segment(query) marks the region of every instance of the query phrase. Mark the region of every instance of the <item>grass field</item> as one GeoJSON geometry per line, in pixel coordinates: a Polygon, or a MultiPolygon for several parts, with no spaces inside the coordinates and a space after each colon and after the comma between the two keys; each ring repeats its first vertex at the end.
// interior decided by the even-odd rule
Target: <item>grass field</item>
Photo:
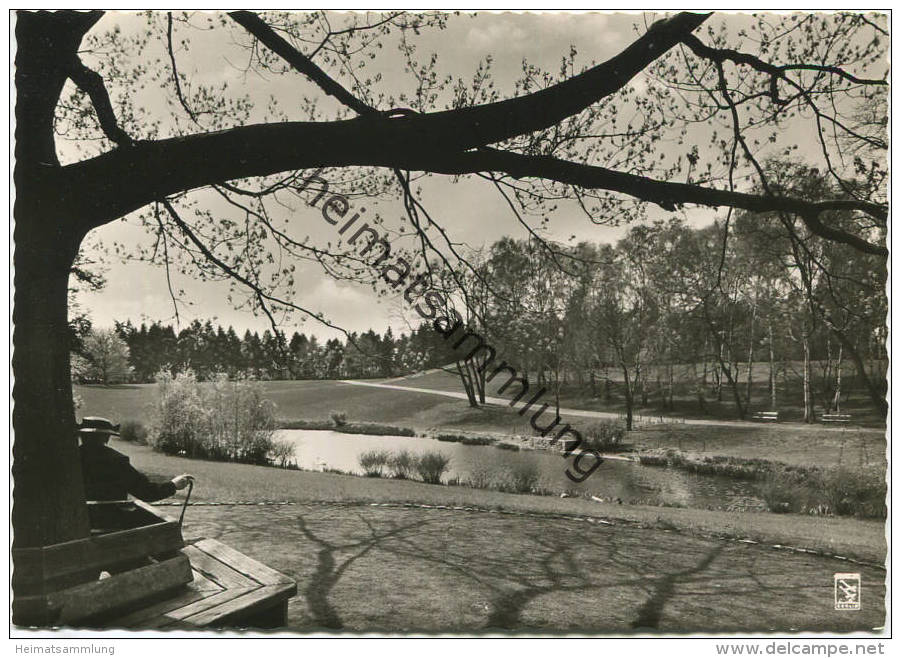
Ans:
{"type": "MultiPolygon", "coordinates": [[[[509,632],[665,633],[714,632],[868,632],[885,623],[885,571],[836,559],[678,531],[661,522],[638,524],[616,521],[612,526],[544,515],[361,505],[302,504],[264,507],[250,506],[200,507],[189,509],[184,520],[186,537],[214,537],[296,579],[299,594],[289,602],[287,631],[464,633],[509,632]],[[858,612],[835,611],[833,603],[833,573],[850,569],[861,574],[864,604],[858,612]]],[[[836,532],[854,532],[858,526],[835,527],[836,532]]]]}
{"type": "MultiPolygon", "coordinates": [[[[532,434],[528,421],[513,411],[497,407],[471,408],[463,401],[430,394],[350,385],[339,381],[263,381],[264,396],[276,403],[276,415],[283,419],[327,420],[332,410],[345,411],[349,421],[368,421],[408,427],[421,431],[433,429],[514,434],[532,434]]],[[[674,424],[653,426],[628,434],[627,441],[640,449],[674,448],[691,453],[767,459],[792,464],[831,466],[885,466],[886,441],[883,432],[868,430],[827,431],[820,425],[781,424],[729,428],[674,424]]],[[[155,392],[154,384],[113,386],[75,386],[75,392],[83,401],[78,415],[100,415],[120,421],[132,419],[149,424],[155,392]]],[[[404,379],[400,382],[414,387],[452,390],[453,381],[448,374],[438,373],[404,379]]],[[[588,419],[564,416],[563,420],[578,429],[588,419]]]]}

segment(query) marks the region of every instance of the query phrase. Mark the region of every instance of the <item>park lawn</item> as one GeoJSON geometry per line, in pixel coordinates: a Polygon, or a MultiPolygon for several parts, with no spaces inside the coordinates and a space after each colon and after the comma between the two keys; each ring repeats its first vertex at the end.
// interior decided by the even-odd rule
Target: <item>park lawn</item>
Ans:
{"type": "MultiPolygon", "coordinates": [[[[528,420],[508,410],[496,407],[471,408],[465,402],[432,394],[357,386],[334,380],[308,380],[304,381],[270,381],[262,382],[265,397],[276,404],[276,417],[285,420],[327,420],[332,411],[343,411],[351,422],[377,422],[412,428],[421,431],[436,428],[448,428],[516,434],[531,434],[528,420]]],[[[150,425],[155,397],[155,384],[112,385],[75,385],[74,392],[81,400],[78,416],[99,415],[120,421],[133,419],[150,425]]]]}
{"type": "MultiPolygon", "coordinates": [[[[431,394],[353,385],[338,381],[262,381],[265,397],[276,403],[276,415],[282,419],[327,420],[331,411],[344,411],[350,421],[368,421],[408,427],[421,432],[433,429],[530,435],[529,421],[512,410],[494,406],[472,408],[464,401],[431,394]]],[[[789,464],[884,468],[887,443],[883,431],[850,428],[845,431],[815,425],[787,424],[720,427],[676,424],[649,425],[628,435],[626,441],[638,449],[673,448],[703,456],[721,455],[772,460],[789,464]]],[[[155,384],[112,386],[75,386],[75,393],[82,399],[79,416],[96,415],[112,418],[117,422],[134,419],[150,425],[155,394],[155,384]]],[[[422,376],[395,381],[400,384],[426,388],[436,381],[433,372],[422,376]]],[[[580,417],[566,418],[562,419],[577,429],[594,421],[580,417]]]]}
{"type": "MultiPolygon", "coordinates": [[[[331,411],[343,411],[351,421],[367,421],[426,428],[432,419],[442,419],[445,415],[444,407],[465,406],[440,396],[422,393],[399,392],[369,387],[356,386],[333,380],[302,380],[298,381],[261,381],[265,397],[275,403],[277,417],[283,419],[327,420],[331,411]]],[[[78,415],[98,415],[114,418],[118,421],[129,419],[138,420],[147,424],[151,420],[156,388],[154,383],[112,386],[90,385],[75,385],[74,391],[83,401],[78,415]]]]}
{"type": "MultiPolygon", "coordinates": [[[[737,513],[692,509],[608,504],[573,498],[511,494],[465,487],[424,484],[420,482],[360,477],[180,458],[158,453],[146,446],[138,446],[114,439],[111,446],[129,456],[136,467],[154,477],[168,478],[187,471],[197,477],[197,484],[192,495],[192,501],[225,502],[281,502],[302,503],[325,502],[385,502],[474,507],[525,511],[547,514],[591,515],[642,526],[676,529],[696,534],[748,538],[758,541],[804,547],[882,563],[885,555],[885,534],[883,521],[761,513],[737,513]]],[[[180,493],[172,502],[182,500],[180,493]]]]}
{"type": "MultiPolygon", "coordinates": [[[[875,566],[733,541],[675,530],[667,526],[616,522],[613,526],[560,516],[364,504],[310,503],[291,505],[249,506],[200,506],[187,511],[184,529],[186,538],[213,537],[295,579],[299,594],[289,601],[286,631],[307,633],[317,630],[353,632],[424,633],[544,632],[631,633],[861,631],[869,633],[885,624],[885,571],[875,566]],[[859,572],[864,592],[862,610],[851,613],[834,610],[834,572],[859,572]]],[[[836,532],[852,530],[852,526],[837,526],[836,532]]],[[[384,488],[389,482],[373,481],[384,488]]]]}

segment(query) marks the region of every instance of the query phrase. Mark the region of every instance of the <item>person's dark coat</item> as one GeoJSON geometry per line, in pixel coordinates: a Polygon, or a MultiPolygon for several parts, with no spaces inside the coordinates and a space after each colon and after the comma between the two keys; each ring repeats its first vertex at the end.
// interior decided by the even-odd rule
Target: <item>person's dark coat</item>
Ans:
{"type": "Polygon", "coordinates": [[[172,482],[154,483],[130,464],[129,458],[106,445],[81,444],[80,450],[86,499],[99,501],[108,500],[125,500],[128,494],[147,502],[153,502],[174,495],[176,488],[172,482]]]}

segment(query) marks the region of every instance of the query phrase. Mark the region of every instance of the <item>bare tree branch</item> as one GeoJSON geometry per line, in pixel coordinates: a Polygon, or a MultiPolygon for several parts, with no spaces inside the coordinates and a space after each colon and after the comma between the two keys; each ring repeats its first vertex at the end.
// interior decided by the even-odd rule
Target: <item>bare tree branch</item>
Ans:
{"type": "MultiPolygon", "coordinates": [[[[343,104],[362,115],[372,115],[378,111],[353,95],[308,58],[277,34],[255,14],[245,11],[229,12],[229,16],[290,64],[295,69],[308,77],[328,94],[333,96],[343,104]]],[[[441,250],[436,247],[426,233],[419,219],[419,211],[423,213],[431,225],[440,232],[452,254],[471,271],[476,277],[481,279],[481,274],[464,258],[458,253],[444,228],[436,222],[422,204],[415,198],[409,183],[409,175],[404,175],[400,168],[394,167],[393,172],[401,187],[406,212],[420,239],[423,259],[431,275],[431,270],[428,266],[428,247],[443,261],[465,298],[467,294],[466,288],[458,278],[456,270],[441,250]]],[[[385,114],[391,116],[417,114],[413,110],[393,109],[385,114]]]]}
{"type": "Polygon", "coordinates": [[[857,210],[882,220],[887,217],[887,209],[879,204],[853,199],[840,199],[812,202],[792,197],[761,195],[709,188],[691,184],[661,181],[641,176],[590,165],[570,162],[546,156],[530,156],[493,149],[483,149],[478,151],[445,158],[442,164],[433,164],[428,170],[451,174],[474,173],[485,171],[503,171],[517,178],[533,177],[547,179],[587,188],[602,189],[624,193],[639,199],[655,203],[668,210],[674,211],[677,204],[689,203],[714,207],[727,206],[760,212],[781,211],[795,213],[801,216],[813,232],[823,237],[850,245],[861,251],[883,256],[889,254],[886,247],[871,243],[857,236],[828,226],[818,219],[823,212],[838,210],[857,210]]]}
{"type": "Polygon", "coordinates": [[[323,89],[325,93],[334,97],[343,104],[353,109],[359,114],[365,114],[375,112],[373,108],[357,98],[333,79],[325,74],[321,69],[278,34],[255,14],[248,11],[232,11],[227,15],[243,27],[271,50],[281,57],[297,70],[307,76],[323,89]]]}
{"type": "Polygon", "coordinates": [[[888,86],[888,82],[884,79],[869,79],[859,78],[836,66],[832,66],[802,63],[798,64],[776,65],[764,61],[755,56],[730,49],[719,49],[710,47],[702,43],[696,36],[689,34],[684,37],[682,41],[698,56],[716,62],[721,63],[728,60],[738,64],[748,65],[760,72],[770,75],[775,79],[784,78],[786,71],[793,70],[819,71],[836,75],[855,84],[888,86]]]}
{"type": "Polygon", "coordinates": [[[103,79],[99,74],[85,66],[76,55],[70,58],[67,64],[66,72],[70,79],[83,91],[88,94],[96,112],[99,124],[105,135],[113,142],[119,146],[128,146],[133,144],[134,140],[119,126],[106,89],[103,79]]]}
{"type": "Polygon", "coordinates": [[[278,326],[265,303],[267,301],[299,311],[325,325],[342,333],[347,339],[352,341],[350,336],[346,330],[329,322],[319,315],[289,301],[274,296],[263,290],[260,286],[238,272],[219,258],[201,241],[190,227],[179,215],[168,199],[163,198],[159,202],[167,211],[175,223],[188,240],[194,244],[208,261],[212,263],[226,275],[250,289],[254,294],[275,330],[278,326]]]}
{"type": "Polygon", "coordinates": [[[797,199],[749,194],[662,181],[590,165],[485,148],[470,149],[517,134],[553,125],[564,112],[576,112],[624,85],[636,72],[679,40],[691,41],[689,32],[707,17],[683,13],[654,25],[649,32],[611,60],[562,83],[534,93],[509,100],[443,112],[386,117],[354,97],[252,14],[238,13],[238,18],[281,50],[286,57],[335,97],[367,114],[355,120],[320,123],[299,122],[240,127],[229,130],[149,143],[127,151],[127,155],[118,151],[62,168],[74,198],[63,201],[75,206],[87,202],[103,208],[105,216],[93,219],[96,226],[161,196],[225,180],[318,166],[384,166],[399,170],[415,170],[455,174],[494,171],[520,178],[537,177],[592,189],[604,189],[624,193],[671,210],[683,203],[742,208],[757,211],[781,210],[799,214],[817,235],[842,242],[869,253],[886,255],[886,248],[824,224],[818,216],[827,210],[859,210],[883,221],[888,216],[885,206],[846,198],[815,203],[797,199]],[[128,178],[111,186],[109,176],[128,171],[128,178]],[[115,191],[115,198],[100,200],[115,191]]]}
{"type": "Polygon", "coordinates": [[[178,306],[178,301],[173,289],[170,272],[170,261],[168,249],[168,238],[165,226],[159,214],[159,203],[154,204],[154,216],[158,224],[160,237],[162,242],[167,285],[169,294],[173,305],[176,324],[180,324],[180,316],[178,306]]]}
{"type": "Polygon", "coordinates": [[[173,27],[173,16],[171,11],[167,13],[167,46],[172,68],[173,78],[177,97],[182,107],[186,112],[195,124],[200,125],[196,115],[188,105],[182,91],[179,77],[173,45],[172,33],[173,27]]]}

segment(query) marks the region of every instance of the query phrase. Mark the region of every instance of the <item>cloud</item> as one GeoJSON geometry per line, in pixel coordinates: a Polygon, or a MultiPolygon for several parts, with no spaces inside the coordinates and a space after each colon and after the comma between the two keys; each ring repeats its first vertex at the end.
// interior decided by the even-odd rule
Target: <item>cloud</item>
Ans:
{"type": "Polygon", "coordinates": [[[498,21],[470,28],[466,36],[467,47],[480,50],[501,44],[508,48],[512,45],[520,43],[526,39],[528,35],[523,29],[515,25],[511,25],[509,20],[498,21]]]}

